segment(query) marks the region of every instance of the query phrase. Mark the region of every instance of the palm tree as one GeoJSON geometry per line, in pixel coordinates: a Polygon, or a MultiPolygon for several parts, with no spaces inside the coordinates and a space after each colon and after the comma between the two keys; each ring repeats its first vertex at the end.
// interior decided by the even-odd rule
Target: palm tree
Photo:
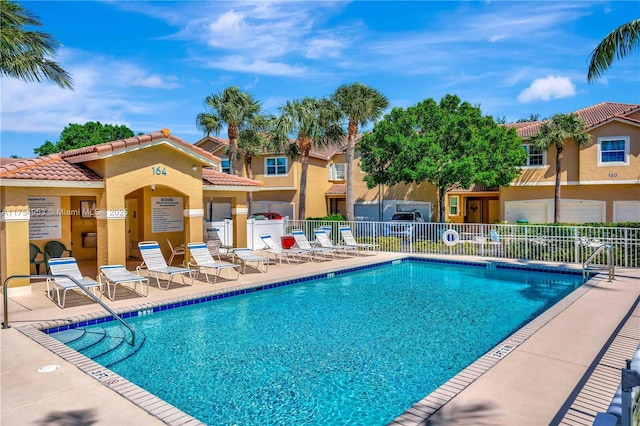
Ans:
{"type": "Polygon", "coordinates": [[[228,154],[231,174],[236,175],[237,173],[236,167],[237,145],[240,132],[251,127],[251,122],[260,115],[261,106],[260,102],[254,100],[251,94],[242,91],[236,86],[225,88],[222,92],[207,96],[205,100],[205,105],[210,111],[198,114],[196,122],[197,127],[208,135],[212,133],[218,134],[222,129],[223,125],[227,124],[227,129],[229,144],[228,154]]]}
{"type": "MultiPolygon", "coordinates": [[[[259,116],[251,125],[250,127],[241,131],[239,135],[238,144],[238,151],[244,158],[244,162],[248,178],[253,179],[252,161],[254,157],[263,154],[268,142],[267,136],[264,131],[268,121],[267,117],[259,116]]],[[[251,216],[252,212],[253,192],[247,192],[247,198],[248,216],[251,216]]]]}
{"type": "Polygon", "coordinates": [[[531,144],[538,149],[547,150],[550,146],[555,145],[556,149],[555,191],[554,198],[554,223],[559,223],[560,184],[560,180],[562,167],[563,150],[566,141],[571,139],[577,143],[579,147],[585,146],[591,141],[591,137],[587,130],[585,121],[575,114],[556,114],[548,121],[543,124],[538,132],[531,139],[531,144]]]}
{"type": "Polygon", "coordinates": [[[359,126],[364,126],[370,121],[378,119],[389,104],[387,98],[375,89],[360,83],[355,83],[348,85],[342,85],[336,90],[332,96],[332,100],[337,104],[344,117],[348,120],[348,125],[346,155],[347,170],[346,177],[346,217],[348,221],[354,221],[354,175],[353,168],[355,145],[355,139],[358,132],[359,126]]]}
{"type": "Polygon", "coordinates": [[[283,151],[299,153],[301,166],[298,219],[305,219],[307,172],[310,152],[312,148],[319,148],[334,144],[344,133],[339,123],[341,115],[335,104],[326,98],[318,99],[306,97],[298,100],[288,101],[280,109],[281,114],[275,121],[275,127],[270,131],[271,141],[283,151]],[[293,143],[288,139],[289,135],[296,135],[293,143]]]}
{"type": "Polygon", "coordinates": [[[63,89],[73,89],[73,84],[71,76],[55,62],[48,58],[55,56],[55,49],[60,45],[51,35],[37,31],[28,31],[23,28],[29,26],[42,27],[41,22],[29,11],[13,1],[5,0],[0,0],[0,71],[2,75],[11,78],[19,79],[29,83],[50,80],[63,89]]]}
{"type": "Polygon", "coordinates": [[[595,81],[603,72],[609,68],[615,57],[622,59],[634,49],[640,45],[640,19],[635,19],[615,29],[604,38],[592,52],[588,69],[588,74],[587,78],[589,82],[595,81]]]}

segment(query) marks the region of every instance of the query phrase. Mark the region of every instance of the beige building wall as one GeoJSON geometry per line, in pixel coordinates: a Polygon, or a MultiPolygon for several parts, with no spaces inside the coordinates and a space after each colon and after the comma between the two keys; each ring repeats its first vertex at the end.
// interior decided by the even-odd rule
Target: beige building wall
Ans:
{"type": "Polygon", "coordinates": [[[580,171],[579,180],[582,182],[594,181],[614,184],[631,180],[640,182],[640,127],[632,125],[626,122],[614,121],[605,125],[593,129],[590,133],[592,136],[592,143],[589,147],[582,150],[580,157],[580,171]],[[604,137],[629,137],[629,144],[628,165],[598,165],[599,152],[599,148],[598,140],[604,137]]]}
{"type": "MultiPolygon", "coordinates": [[[[590,143],[580,148],[572,141],[567,141],[563,154],[561,180],[561,200],[566,203],[571,200],[582,201],[587,200],[603,202],[605,207],[605,220],[609,222],[614,221],[614,204],[622,202],[637,202],[640,198],[640,126],[615,118],[610,121],[589,130],[591,137],[590,143]],[[599,142],[602,138],[619,138],[623,138],[628,141],[628,164],[599,164],[600,155],[599,142]]],[[[551,147],[547,153],[547,165],[543,167],[525,167],[519,177],[514,181],[513,186],[500,188],[500,211],[505,212],[505,203],[516,201],[541,200],[553,200],[555,188],[555,147],[551,147]]],[[[628,117],[638,119],[640,111],[628,117]]],[[[503,212],[501,220],[505,219],[503,212]]],[[[562,208],[560,214],[562,222],[562,208]]]]}

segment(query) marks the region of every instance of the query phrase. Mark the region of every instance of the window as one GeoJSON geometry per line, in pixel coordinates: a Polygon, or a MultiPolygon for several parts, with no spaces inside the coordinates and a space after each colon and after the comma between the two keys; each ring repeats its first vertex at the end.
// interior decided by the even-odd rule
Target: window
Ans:
{"type": "Polygon", "coordinates": [[[629,165],[629,136],[625,137],[614,137],[598,138],[598,165],[629,165]]]}
{"type": "Polygon", "coordinates": [[[449,200],[449,215],[452,216],[458,216],[459,214],[459,197],[457,196],[451,196],[449,200]]]}
{"type": "Polygon", "coordinates": [[[346,163],[330,163],[329,166],[329,181],[340,181],[345,180],[346,168],[346,163]]]}
{"type": "Polygon", "coordinates": [[[229,159],[222,159],[221,166],[221,171],[224,173],[231,174],[230,166],[230,162],[229,159]]]}
{"type": "Polygon", "coordinates": [[[536,148],[531,145],[522,145],[523,149],[527,152],[527,159],[525,165],[529,167],[544,166],[546,163],[546,151],[536,148]]]}
{"type": "Polygon", "coordinates": [[[278,176],[287,174],[287,162],[286,157],[271,157],[265,159],[266,169],[265,174],[267,176],[278,176]]]}

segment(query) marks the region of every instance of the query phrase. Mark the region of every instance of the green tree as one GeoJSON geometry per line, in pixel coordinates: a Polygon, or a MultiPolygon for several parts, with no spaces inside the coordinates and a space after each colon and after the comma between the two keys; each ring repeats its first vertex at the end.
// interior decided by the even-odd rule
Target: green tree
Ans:
{"type": "Polygon", "coordinates": [[[603,72],[609,68],[613,61],[614,57],[621,59],[640,46],[640,19],[635,19],[615,29],[606,36],[596,47],[592,52],[589,63],[587,79],[589,82],[593,82],[600,77],[603,72]]]}
{"type": "Polygon", "coordinates": [[[556,150],[555,188],[554,199],[554,223],[559,223],[559,206],[561,191],[560,181],[562,168],[563,151],[566,142],[570,140],[574,141],[581,147],[590,143],[591,139],[590,135],[587,131],[587,126],[583,119],[575,114],[556,114],[548,121],[543,124],[538,132],[531,139],[531,144],[538,149],[547,150],[554,145],[556,150]]]}
{"type": "MultiPolygon", "coordinates": [[[[446,193],[457,186],[467,188],[474,183],[489,186],[507,186],[520,172],[520,167],[526,162],[526,154],[521,147],[521,141],[517,136],[515,129],[499,125],[489,116],[482,116],[481,110],[453,95],[445,95],[438,104],[431,98],[406,109],[396,108],[375,125],[372,133],[364,136],[360,148],[365,169],[371,167],[372,158],[384,163],[384,158],[389,159],[386,167],[388,184],[429,182],[438,188],[439,220],[444,221],[444,198],[446,193]]],[[[373,162],[373,167],[380,167],[373,162]]]]}
{"type": "Polygon", "coordinates": [[[338,143],[339,138],[345,134],[340,125],[341,114],[334,103],[325,98],[319,99],[307,97],[300,99],[286,102],[280,109],[280,115],[274,120],[274,125],[270,131],[270,141],[282,152],[299,152],[301,167],[299,203],[298,215],[299,219],[305,219],[306,201],[306,189],[309,155],[312,148],[320,148],[338,143]],[[289,136],[296,138],[293,142],[289,141],[289,136]]]}
{"type": "Polygon", "coordinates": [[[207,96],[205,100],[205,107],[209,111],[198,114],[196,122],[198,128],[208,135],[212,133],[219,134],[225,124],[227,127],[227,132],[229,143],[229,157],[230,169],[232,174],[237,174],[236,164],[238,139],[241,131],[251,127],[251,122],[257,118],[260,114],[262,104],[253,98],[251,94],[242,91],[236,86],[231,86],[218,93],[207,96]]]}
{"type": "Polygon", "coordinates": [[[124,125],[101,124],[100,122],[88,122],[82,125],[78,124],[70,124],[61,131],[60,140],[54,143],[47,141],[39,147],[34,149],[34,153],[41,156],[61,152],[68,151],[74,149],[98,144],[128,138],[134,136],[134,132],[124,125]]]}
{"type": "Polygon", "coordinates": [[[340,86],[332,95],[332,99],[336,104],[348,122],[347,129],[346,163],[347,163],[346,178],[346,218],[349,222],[354,220],[354,173],[353,168],[355,145],[355,140],[358,133],[359,126],[364,126],[370,122],[378,119],[389,104],[387,98],[375,89],[360,83],[351,83],[353,84],[340,86]]]}
{"type": "Polygon", "coordinates": [[[50,80],[63,89],[73,89],[73,84],[71,76],[55,62],[49,58],[55,57],[56,48],[60,45],[51,35],[38,31],[29,31],[25,27],[42,27],[41,23],[32,13],[15,2],[7,0],[0,0],[0,73],[6,77],[18,79],[28,82],[40,82],[44,80],[50,80]]]}
{"type": "Polygon", "coordinates": [[[519,120],[516,120],[517,123],[530,122],[536,122],[541,120],[540,115],[538,114],[531,113],[528,117],[517,119],[519,120]]]}
{"type": "MultiPolygon", "coordinates": [[[[239,133],[238,144],[238,151],[243,157],[248,179],[253,179],[253,174],[252,163],[254,157],[263,154],[269,143],[267,136],[265,132],[267,128],[269,121],[267,117],[260,116],[254,120],[249,128],[243,130],[239,133]]],[[[248,217],[252,214],[253,192],[249,191],[247,194],[248,217]]]]}

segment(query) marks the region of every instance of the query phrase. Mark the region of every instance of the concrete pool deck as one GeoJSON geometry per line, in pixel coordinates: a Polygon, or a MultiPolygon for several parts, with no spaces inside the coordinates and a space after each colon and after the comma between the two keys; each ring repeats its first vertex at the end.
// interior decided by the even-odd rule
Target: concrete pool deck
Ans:
{"type": "MultiPolygon", "coordinates": [[[[640,309],[636,306],[640,293],[640,269],[617,269],[615,281],[611,282],[600,276],[590,281],[578,297],[550,318],[490,368],[484,371],[429,419],[429,424],[491,424],[495,425],[592,424],[594,413],[606,409],[619,381],[619,371],[640,342],[640,309]],[[599,360],[616,344],[616,353],[606,358],[606,366],[600,367],[599,360]],[[594,385],[594,393],[581,399],[582,392],[594,385]],[[593,374],[601,374],[595,385],[588,383],[593,374]]],[[[9,328],[0,331],[1,380],[0,409],[0,425],[25,425],[48,424],[144,425],[165,424],[80,369],[29,338],[17,329],[34,323],[92,314],[101,311],[99,305],[69,298],[67,308],[61,309],[44,296],[44,283],[35,283],[30,287],[9,289],[9,328]],[[48,373],[37,373],[38,368],[54,364],[61,366],[58,370],[48,373]]],[[[116,301],[104,300],[112,309],[121,309],[228,288],[256,286],[261,283],[392,259],[406,256],[393,253],[381,253],[377,255],[295,265],[271,265],[267,273],[249,271],[237,281],[222,280],[214,285],[198,281],[191,287],[176,286],[167,291],[151,286],[147,299],[120,292],[116,301]]],[[[404,425],[423,424],[430,413],[430,399],[424,398],[425,406],[417,404],[396,423],[404,425]]],[[[455,377],[442,394],[457,392],[455,377]]],[[[486,258],[437,257],[469,261],[486,261],[486,258]]],[[[533,264],[531,263],[498,259],[500,263],[533,264]]],[[[87,275],[95,269],[95,264],[88,264],[87,275]]],[[[561,266],[579,268],[578,264],[561,266]]]]}

